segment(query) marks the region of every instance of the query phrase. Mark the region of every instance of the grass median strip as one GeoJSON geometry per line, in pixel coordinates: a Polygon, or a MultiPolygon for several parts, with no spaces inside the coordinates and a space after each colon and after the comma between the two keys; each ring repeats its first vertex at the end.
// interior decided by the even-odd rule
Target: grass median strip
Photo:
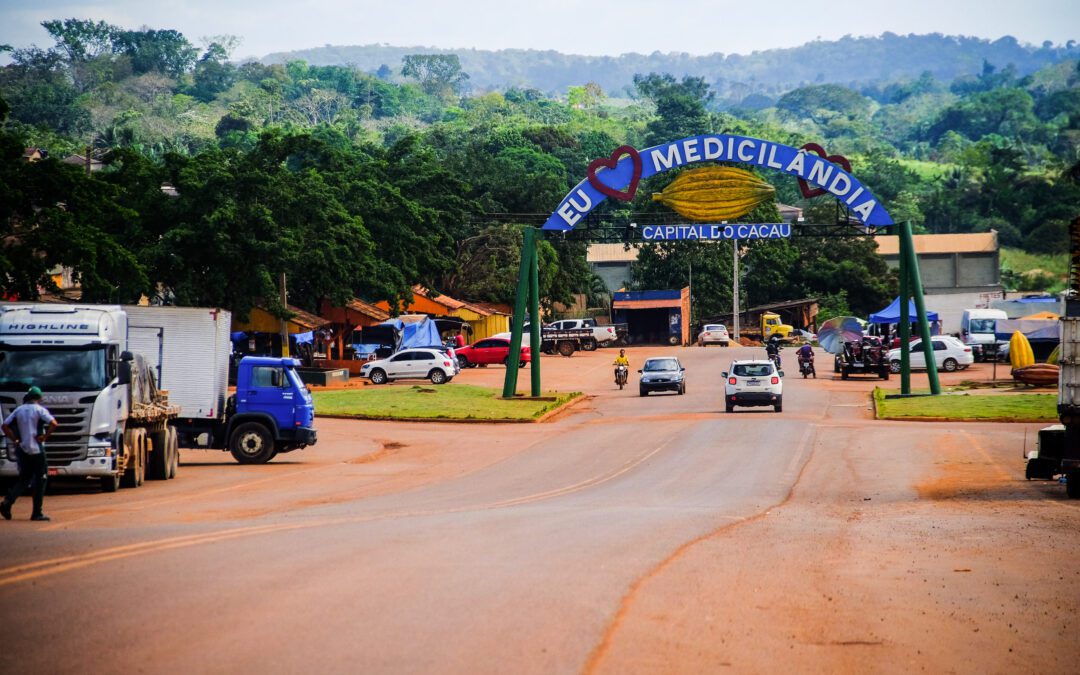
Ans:
{"type": "Polygon", "coordinates": [[[878,419],[929,418],[934,419],[1006,421],[1056,421],[1056,394],[1044,394],[1040,393],[996,394],[948,393],[938,396],[921,395],[899,398],[887,397],[892,391],[875,388],[874,395],[878,419]]]}
{"type": "Polygon", "coordinates": [[[560,393],[556,392],[547,393],[540,399],[526,399],[506,400],[501,398],[498,390],[471,385],[453,383],[444,385],[416,385],[400,384],[385,386],[369,386],[353,389],[318,391],[313,394],[318,415],[377,419],[503,421],[528,421],[538,418],[580,396],[579,392],[560,393]]]}

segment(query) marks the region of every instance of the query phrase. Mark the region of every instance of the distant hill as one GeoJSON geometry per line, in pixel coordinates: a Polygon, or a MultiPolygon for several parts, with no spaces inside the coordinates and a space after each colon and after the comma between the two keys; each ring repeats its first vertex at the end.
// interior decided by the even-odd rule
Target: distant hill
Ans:
{"type": "Polygon", "coordinates": [[[474,90],[502,89],[512,86],[533,88],[548,92],[564,92],[567,87],[596,81],[606,92],[618,92],[632,84],[633,74],[655,72],[704,77],[723,97],[729,92],[740,97],[753,93],[775,94],[812,83],[834,83],[852,86],[912,79],[929,70],[938,80],[948,82],[962,75],[978,75],[985,61],[1000,69],[1012,63],[1021,76],[1062,60],[1080,57],[1080,45],[1073,41],[1062,47],[1046,42],[1037,47],[1020,43],[1010,35],[996,40],[936,34],[899,36],[888,32],[878,37],[846,37],[833,41],[815,41],[795,48],[766,50],[746,55],[716,53],[702,56],[680,53],[624,54],[616,57],[569,55],[553,51],[450,49],[375,45],[353,46],[331,46],[271,54],[261,59],[264,64],[303,60],[313,65],[351,65],[372,73],[385,66],[398,75],[405,55],[441,53],[457,54],[474,90]]]}

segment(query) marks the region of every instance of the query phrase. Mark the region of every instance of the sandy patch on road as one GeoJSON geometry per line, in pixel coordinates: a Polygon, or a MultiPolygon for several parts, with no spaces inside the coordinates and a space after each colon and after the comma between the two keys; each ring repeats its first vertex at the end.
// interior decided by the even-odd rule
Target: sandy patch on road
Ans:
{"type": "Polygon", "coordinates": [[[728,667],[740,672],[770,672],[786,668],[801,672],[1075,672],[1080,650],[1080,503],[1066,501],[1060,485],[1024,482],[1018,451],[1023,431],[996,424],[991,432],[948,431],[934,447],[921,447],[910,425],[879,425],[850,429],[821,429],[812,455],[788,501],[764,515],[733,526],[719,523],[717,532],[670,559],[626,600],[592,664],[596,672],[709,672],[728,667]]]}

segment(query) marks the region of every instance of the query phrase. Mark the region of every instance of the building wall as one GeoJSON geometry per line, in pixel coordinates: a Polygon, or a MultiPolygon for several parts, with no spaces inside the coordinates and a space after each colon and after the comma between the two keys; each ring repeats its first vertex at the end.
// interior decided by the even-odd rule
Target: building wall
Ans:
{"type": "Polygon", "coordinates": [[[614,292],[629,285],[632,276],[631,271],[631,263],[625,262],[604,262],[600,263],[590,263],[591,269],[604,281],[605,285],[609,291],[614,292]]]}
{"type": "MultiPolygon", "coordinates": [[[[998,251],[988,253],[950,253],[920,254],[918,257],[920,272],[924,288],[928,292],[933,289],[961,289],[965,291],[975,290],[979,287],[991,287],[991,290],[1000,290],[1000,263],[998,251]]],[[[899,267],[899,256],[888,255],[883,256],[887,264],[894,269],[899,267]]]]}

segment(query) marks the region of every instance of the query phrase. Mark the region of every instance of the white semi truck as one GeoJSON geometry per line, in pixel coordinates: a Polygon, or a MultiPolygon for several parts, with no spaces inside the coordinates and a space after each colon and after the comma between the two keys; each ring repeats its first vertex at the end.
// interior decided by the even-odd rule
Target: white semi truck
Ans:
{"type": "MultiPolygon", "coordinates": [[[[144,358],[128,349],[128,317],[120,306],[10,305],[0,308],[0,413],[6,416],[20,403],[29,386],[36,385],[44,392],[42,402],[57,419],[58,426],[46,446],[49,476],[97,478],[103,490],[111,493],[121,487],[139,487],[146,477],[164,479],[175,477],[179,460],[177,435],[167,424],[180,411],[159,391],[144,358]]],[[[0,457],[0,477],[18,476],[13,446],[5,440],[0,457]]]]}

